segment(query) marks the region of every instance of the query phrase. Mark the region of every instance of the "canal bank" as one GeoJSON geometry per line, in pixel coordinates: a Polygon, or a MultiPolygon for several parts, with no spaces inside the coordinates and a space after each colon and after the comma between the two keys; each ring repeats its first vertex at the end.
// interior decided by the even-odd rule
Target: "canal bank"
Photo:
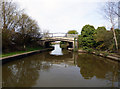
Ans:
{"type": "Polygon", "coordinates": [[[116,61],[119,61],[120,63],[120,56],[118,55],[112,55],[100,53],[94,52],[88,52],[84,50],[78,50],[78,53],[88,53],[92,54],[106,58],[116,61]]]}
{"type": "Polygon", "coordinates": [[[44,48],[46,49],[37,50],[23,53],[10,56],[0,58],[0,62],[1,60],[3,65],[4,64],[11,61],[20,59],[34,54],[43,52],[48,51],[50,51],[54,49],[55,48],[44,48]]]}

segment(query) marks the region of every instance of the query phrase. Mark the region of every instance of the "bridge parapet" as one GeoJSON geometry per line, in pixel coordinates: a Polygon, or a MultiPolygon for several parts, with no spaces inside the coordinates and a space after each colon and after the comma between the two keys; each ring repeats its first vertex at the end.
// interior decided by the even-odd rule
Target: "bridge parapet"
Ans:
{"type": "Polygon", "coordinates": [[[64,37],[73,38],[77,38],[78,36],[78,34],[73,34],[61,33],[46,33],[48,34],[43,34],[42,38],[43,36],[45,38],[58,37],[64,37]]]}
{"type": "Polygon", "coordinates": [[[78,34],[66,34],[66,37],[71,38],[77,38],[78,36],[78,34]]]}
{"type": "Polygon", "coordinates": [[[42,38],[42,40],[49,41],[74,41],[74,38],[62,37],[44,37],[46,38],[42,38]]]}

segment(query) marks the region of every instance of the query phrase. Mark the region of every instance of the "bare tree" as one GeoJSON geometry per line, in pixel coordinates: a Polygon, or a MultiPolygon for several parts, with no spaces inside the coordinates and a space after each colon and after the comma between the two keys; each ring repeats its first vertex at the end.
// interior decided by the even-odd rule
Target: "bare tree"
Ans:
{"type": "Polygon", "coordinates": [[[33,37],[37,37],[35,36],[39,33],[39,29],[40,29],[36,21],[31,19],[28,15],[23,13],[21,16],[21,21],[19,23],[19,30],[18,28],[19,32],[21,32],[23,34],[27,34],[33,37]]]}
{"type": "Polygon", "coordinates": [[[118,16],[119,14],[118,19],[118,28],[120,28],[120,0],[118,3],[118,16]]]}
{"type": "MultiPolygon", "coordinates": [[[[2,53],[2,24],[1,20],[0,21],[0,56],[2,53]]],[[[2,16],[1,9],[2,1],[0,1],[0,19],[1,19],[2,16]]]]}
{"type": "Polygon", "coordinates": [[[105,16],[109,21],[111,24],[111,29],[113,32],[115,43],[117,51],[118,49],[118,44],[115,31],[114,28],[115,26],[118,22],[118,16],[117,15],[118,11],[118,7],[115,6],[117,5],[118,6],[117,2],[106,2],[105,7],[104,5],[104,10],[105,16]],[[116,9],[117,9],[117,10],[116,11],[116,9]]]}
{"type": "Polygon", "coordinates": [[[113,3],[112,1],[112,6],[116,9],[113,10],[114,14],[118,16],[119,18],[120,16],[120,0],[119,2],[115,2],[113,3]]]}
{"type": "Polygon", "coordinates": [[[33,43],[33,45],[36,44],[36,40],[39,39],[39,38],[41,34],[40,35],[40,30],[38,29],[40,29],[36,21],[32,19],[26,14],[23,13],[23,10],[19,10],[17,7],[16,3],[12,2],[12,0],[4,0],[2,1],[0,0],[0,28],[2,31],[2,43],[3,47],[2,45],[3,50],[6,49],[10,49],[11,47],[11,46],[15,45],[18,50],[20,46],[22,49],[23,47],[26,48],[26,44],[27,45],[31,44],[29,42],[33,43]]]}
{"type": "Polygon", "coordinates": [[[49,30],[48,29],[44,29],[43,32],[43,37],[49,37],[50,33],[49,35],[49,30]]]}
{"type": "Polygon", "coordinates": [[[21,39],[23,39],[24,47],[25,49],[26,45],[27,41],[26,41],[28,37],[28,36],[32,38],[32,39],[37,38],[40,34],[39,35],[40,31],[39,29],[40,29],[36,21],[31,19],[28,15],[23,13],[21,16],[21,19],[18,25],[19,25],[18,32],[20,32],[23,38],[21,39]]]}
{"type": "Polygon", "coordinates": [[[2,44],[3,50],[5,48],[6,49],[11,47],[8,47],[12,45],[12,38],[13,40],[12,36],[14,35],[15,31],[18,27],[19,19],[20,21],[19,17],[20,15],[18,14],[20,14],[17,8],[16,4],[9,0],[10,1],[5,0],[1,0],[3,1],[0,1],[0,26],[2,33],[2,44]]]}
{"type": "Polygon", "coordinates": [[[18,11],[16,4],[10,1],[8,1],[4,0],[1,5],[1,9],[2,17],[1,15],[2,26],[3,30],[15,30],[15,27],[16,29],[18,25],[17,24],[19,23],[20,17],[19,18],[20,14],[20,11],[18,11]]]}
{"type": "Polygon", "coordinates": [[[2,12],[1,14],[2,8],[2,1],[0,1],[0,35],[2,32],[2,20],[1,22],[2,16],[2,12]]]}

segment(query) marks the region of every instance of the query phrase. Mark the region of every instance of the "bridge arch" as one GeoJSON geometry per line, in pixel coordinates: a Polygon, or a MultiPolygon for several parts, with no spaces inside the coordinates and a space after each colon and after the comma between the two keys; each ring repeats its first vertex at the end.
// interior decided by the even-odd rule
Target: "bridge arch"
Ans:
{"type": "MultiPolygon", "coordinates": [[[[74,44],[74,42],[65,41],[57,40],[55,41],[67,42],[68,44],[67,48],[73,48],[74,44]]],[[[51,43],[52,42],[56,42],[54,41],[45,41],[44,46],[45,48],[49,48],[51,43]]]]}
{"type": "MultiPolygon", "coordinates": [[[[51,42],[55,42],[55,41],[64,41],[64,42],[68,42],[69,44],[68,48],[71,48],[74,49],[74,48],[77,48],[77,38],[78,38],[78,35],[77,34],[66,34],[65,32],[64,35],[63,35],[63,33],[62,34],[63,36],[58,36],[56,35],[57,33],[55,33],[56,36],[54,36],[54,33],[47,34],[47,36],[43,36],[41,40],[44,47],[50,47],[50,44],[51,42]],[[52,35],[51,34],[52,34],[52,35]],[[75,40],[76,39],[76,40],[75,40]]],[[[59,33],[58,33],[59,34],[59,33]]]]}

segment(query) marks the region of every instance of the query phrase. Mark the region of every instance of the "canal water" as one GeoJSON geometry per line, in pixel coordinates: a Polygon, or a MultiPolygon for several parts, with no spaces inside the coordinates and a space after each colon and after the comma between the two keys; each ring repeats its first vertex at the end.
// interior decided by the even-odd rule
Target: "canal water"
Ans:
{"type": "Polygon", "coordinates": [[[78,53],[70,52],[69,51],[64,49],[64,50],[61,49],[59,44],[54,45],[55,49],[52,51],[40,53],[24,58],[4,64],[2,68],[3,80],[2,81],[3,87],[118,87],[118,63],[107,59],[96,56],[95,55],[78,53]]]}

